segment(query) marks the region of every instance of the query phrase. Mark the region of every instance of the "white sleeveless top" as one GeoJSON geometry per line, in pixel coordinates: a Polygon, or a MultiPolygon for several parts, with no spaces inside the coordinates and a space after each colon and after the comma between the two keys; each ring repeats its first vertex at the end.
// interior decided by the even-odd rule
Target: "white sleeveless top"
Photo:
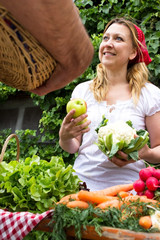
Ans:
{"type": "Polygon", "coordinates": [[[92,81],[92,80],[80,84],[76,86],[72,94],[72,98],[81,98],[85,100],[87,104],[87,109],[88,119],[91,120],[90,131],[83,135],[82,143],[79,149],[78,156],[75,161],[73,168],[75,169],[76,173],[82,181],[86,182],[87,186],[91,191],[103,189],[107,187],[112,186],[119,184],[129,183],[133,182],[139,178],[139,171],[146,166],[142,160],[132,163],[120,168],[108,160],[106,155],[101,152],[98,148],[95,142],[97,142],[97,134],[95,130],[98,126],[101,121],[104,114],[109,121],[107,122],[114,122],[118,120],[126,121],[131,120],[135,129],[145,129],[145,117],[150,116],[154,114],[160,110],[160,89],[154,85],[150,83],[146,83],[146,86],[142,88],[141,93],[138,104],[135,106],[132,98],[128,100],[124,101],[117,101],[116,104],[111,105],[107,105],[106,101],[98,102],[95,99],[92,92],[89,89],[89,85],[92,81]]]}

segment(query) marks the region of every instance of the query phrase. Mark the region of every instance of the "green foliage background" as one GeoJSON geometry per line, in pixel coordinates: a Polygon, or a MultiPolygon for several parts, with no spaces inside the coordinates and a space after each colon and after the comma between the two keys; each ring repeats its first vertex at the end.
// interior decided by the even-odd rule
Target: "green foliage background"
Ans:
{"type": "MultiPolygon", "coordinates": [[[[75,0],[74,2],[79,9],[79,13],[91,39],[95,50],[95,54],[92,63],[85,72],[85,73],[62,89],[48,94],[45,96],[40,97],[31,93],[28,93],[36,106],[39,106],[42,111],[42,115],[39,124],[40,135],[37,131],[28,129],[24,130],[17,130],[16,133],[19,137],[20,141],[20,158],[24,159],[35,154],[39,155],[43,159],[50,160],[50,157],[57,155],[62,157],[66,163],[71,164],[75,160],[75,155],[71,155],[65,152],[60,148],[58,143],[59,137],[58,132],[63,119],[66,114],[66,104],[71,96],[71,92],[78,83],[91,79],[95,76],[96,66],[99,61],[98,58],[98,50],[104,28],[108,21],[117,16],[129,16],[135,23],[139,25],[144,32],[146,37],[146,43],[153,62],[148,66],[151,73],[151,77],[150,81],[159,86],[160,86],[160,50],[160,7],[159,0],[120,0],[122,1],[114,0],[105,1],[107,0],[75,0]]],[[[18,94],[18,90],[12,88],[0,83],[0,103],[7,101],[8,97],[18,94]]],[[[4,158],[4,160],[9,161],[16,158],[16,144],[15,139],[12,139],[8,145],[4,158]]],[[[5,129],[0,132],[0,147],[1,149],[7,136],[11,133],[11,129],[5,129]]]]}

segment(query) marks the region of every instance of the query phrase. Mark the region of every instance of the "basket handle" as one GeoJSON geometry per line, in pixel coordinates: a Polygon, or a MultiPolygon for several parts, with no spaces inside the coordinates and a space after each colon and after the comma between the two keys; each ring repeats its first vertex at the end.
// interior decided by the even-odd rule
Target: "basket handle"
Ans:
{"type": "Polygon", "coordinates": [[[17,161],[19,161],[20,150],[20,146],[18,136],[16,134],[13,134],[9,135],[5,141],[4,146],[3,144],[2,150],[0,156],[0,162],[4,161],[3,160],[4,155],[8,144],[9,140],[14,137],[16,138],[17,146],[17,161]]]}

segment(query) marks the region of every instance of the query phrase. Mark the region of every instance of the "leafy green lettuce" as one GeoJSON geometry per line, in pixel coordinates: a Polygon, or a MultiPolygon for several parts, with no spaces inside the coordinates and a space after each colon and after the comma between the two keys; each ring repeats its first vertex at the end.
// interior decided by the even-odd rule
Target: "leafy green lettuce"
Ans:
{"type": "Polygon", "coordinates": [[[74,171],[71,165],[65,166],[63,159],[60,157],[51,157],[50,162],[41,159],[36,155],[31,158],[27,158],[23,161],[18,162],[16,161],[12,161],[9,163],[4,162],[0,163],[0,208],[6,208],[11,211],[27,211],[39,213],[43,212],[47,210],[52,207],[53,203],[58,201],[64,196],[71,193],[77,192],[79,189],[79,184],[80,180],[77,176],[73,174],[74,171]]]}

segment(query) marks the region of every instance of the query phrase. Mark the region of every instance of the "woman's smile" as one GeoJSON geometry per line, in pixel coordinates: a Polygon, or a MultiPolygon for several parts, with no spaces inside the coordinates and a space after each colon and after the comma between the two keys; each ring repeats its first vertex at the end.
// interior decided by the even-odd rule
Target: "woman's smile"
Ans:
{"type": "Polygon", "coordinates": [[[103,55],[108,56],[115,56],[117,54],[107,51],[106,50],[103,54],[103,55]]]}

